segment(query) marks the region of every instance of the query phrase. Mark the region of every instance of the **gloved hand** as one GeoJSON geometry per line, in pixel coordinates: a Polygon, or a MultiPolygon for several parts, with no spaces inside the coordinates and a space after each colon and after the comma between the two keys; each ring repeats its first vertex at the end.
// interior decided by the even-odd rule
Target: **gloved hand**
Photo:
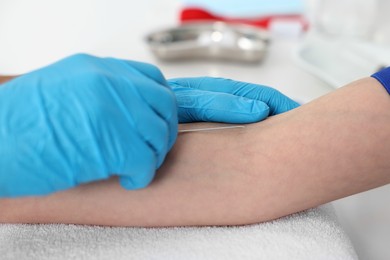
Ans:
{"type": "Polygon", "coordinates": [[[299,106],[299,104],[276,90],[270,87],[225,79],[221,78],[200,77],[196,78],[179,78],[167,80],[176,95],[179,113],[179,121],[183,123],[187,122],[202,121],[213,121],[229,123],[248,123],[260,121],[266,118],[270,115],[274,115],[288,111],[299,106]]]}
{"type": "Polygon", "coordinates": [[[147,64],[110,58],[99,58],[87,55],[79,54],[70,57],[44,68],[14,79],[0,87],[0,197],[15,197],[25,195],[42,195],[70,188],[83,183],[107,178],[114,174],[120,176],[120,183],[124,188],[133,189],[146,186],[152,179],[156,170],[162,163],[166,154],[173,144],[177,135],[177,107],[174,95],[167,85],[163,76],[157,68],[147,64]]]}

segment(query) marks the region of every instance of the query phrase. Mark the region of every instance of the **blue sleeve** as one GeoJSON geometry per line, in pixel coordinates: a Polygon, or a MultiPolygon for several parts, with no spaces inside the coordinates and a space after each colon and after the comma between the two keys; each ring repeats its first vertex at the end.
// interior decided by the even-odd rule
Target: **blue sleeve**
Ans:
{"type": "Polygon", "coordinates": [[[381,70],[370,76],[376,79],[382,84],[389,94],[390,94],[390,67],[388,67],[386,68],[381,70]]]}

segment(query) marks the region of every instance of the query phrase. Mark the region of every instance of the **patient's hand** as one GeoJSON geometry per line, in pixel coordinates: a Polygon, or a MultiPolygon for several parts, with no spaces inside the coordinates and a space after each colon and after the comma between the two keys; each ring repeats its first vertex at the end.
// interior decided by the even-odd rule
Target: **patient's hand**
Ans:
{"type": "MultiPolygon", "coordinates": [[[[231,225],[246,224],[270,220],[359,192],[390,183],[390,137],[390,99],[381,85],[371,77],[353,83],[330,94],[294,110],[242,128],[215,131],[180,134],[176,143],[151,185],[143,190],[124,191],[115,179],[89,184],[45,197],[0,200],[0,222],[25,223],[66,223],[123,226],[169,226],[192,225],[231,225]]],[[[191,124],[184,127],[204,127],[210,124],[191,124]]]]}

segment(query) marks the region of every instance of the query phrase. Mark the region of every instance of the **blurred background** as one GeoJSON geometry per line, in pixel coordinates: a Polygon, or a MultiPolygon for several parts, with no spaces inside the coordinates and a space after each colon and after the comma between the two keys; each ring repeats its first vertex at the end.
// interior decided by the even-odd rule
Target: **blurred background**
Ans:
{"type": "MultiPolygon", "coordinates": [[[[1,0],[0,5],[0,74],[21,74],[48,64],[73,53],[84,52],[100,56],[108,56],[143,61],[156,64],[167,77],[204,76],[226,77],[271,86],[302,103],[308,102],[358,78],[368,76],[383,67],[390,66],[390,0],[243,0],[239,1],[227,0],[146,0],[137,2],[124,0],[34,0],[1,0]],[[225,21],[224,25],[214,25],[215,21],[225,21]],[[207,23],[209,27],[199,27],[200,23],[207,23]]],[[[341,223],[349,235],[361,259],[390,259],[390,203],[390,185],[333,202],[341,223]]]]}

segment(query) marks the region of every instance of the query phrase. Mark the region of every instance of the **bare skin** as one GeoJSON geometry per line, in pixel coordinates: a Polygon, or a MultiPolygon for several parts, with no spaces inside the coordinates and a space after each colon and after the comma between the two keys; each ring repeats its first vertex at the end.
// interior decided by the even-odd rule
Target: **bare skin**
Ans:
{"type": "MultiPolygon", "coordinates": [[[[74,189],[57,193],[50,196],[0,200],[0,222],[17,223],[65,223],[122,226],[140,226],[235,225],[248,224],[270,220],[313,207],[347,196],[390,183],[390,137],[390,97],[379,82],[372,78],[365,78],[348,85],[297,109],[239,129],[180,134],[176,143],[151,185],[145,189],[134,191],[123,191],[115,178],[81,186],[74,189]]],[[[204,123],[183,125],[188,128],[210,126],[215,124],[204,123]]]]}
{"type": "Polygon", "coordinates": [[[4,83],[16,77],[17,76],[0,76],[0,84],[4,83]]]}

